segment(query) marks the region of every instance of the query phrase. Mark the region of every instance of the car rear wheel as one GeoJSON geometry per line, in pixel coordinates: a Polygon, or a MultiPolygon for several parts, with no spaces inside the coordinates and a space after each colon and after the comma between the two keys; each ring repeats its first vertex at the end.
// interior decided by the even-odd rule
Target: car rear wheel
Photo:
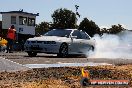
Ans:
{"type": "Polygon", "coordinates": [[[94,51],[95,49],[95,47],[93,46],[91,46],[91,50],[94,51]]]}
{"type": "Polygon", "coordinates": [[[30,57],[34,57],[38,54],[36,52],[27,52],[30,57]]]}
{"type": "Polygon", "coordinates": [[[59,57],[67,57],[68,55],[68,45],[65,43],[64,43],[60,46],[59,52],[60,53],[56,55],[59,57]]]}

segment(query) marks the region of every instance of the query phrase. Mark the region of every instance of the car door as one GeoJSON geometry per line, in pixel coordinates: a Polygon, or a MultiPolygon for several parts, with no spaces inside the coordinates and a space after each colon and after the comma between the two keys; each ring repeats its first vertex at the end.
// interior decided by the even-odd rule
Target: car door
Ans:
{"type": "Polygon", "coordinates": [[[82,49],[83,48],[83,44],[84,40],[82,38],[81,34],[79,30],[74,30],[71,36],[71,43],[69,47],[71,52],[74,54],[81,54],[82,52],[81,48],[82,49]]]}
{"type": "Polygon", "coordinates": [[[86,32],[82,31],[80,31],[81,36],[82,38],[82,42],[81,40],[82,44],[82,49],[84,53],[85,51],[85,53],[89,51],[91,48],[91,42],[90,37],[86,32]]]}

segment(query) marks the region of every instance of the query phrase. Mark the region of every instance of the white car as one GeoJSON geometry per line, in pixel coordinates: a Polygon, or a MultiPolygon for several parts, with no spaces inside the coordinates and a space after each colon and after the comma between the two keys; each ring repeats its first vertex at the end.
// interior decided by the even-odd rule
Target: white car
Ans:
{"type": "Polygon", "coordinates": [[[26,52],[27,52],[29,56],[36,56],[38,52],[39,53],[42,53],[57,54],[57,56],[61,57],[65,57],[71,54],[71,55],[75,54],[80,55],[84,54],[83,55],[91,50],[94,50],[95,42],[96,41],[92,40],[90,36],[85,32],[80,30],[74,29],[54,29],[50,31],[39,37],[36,37],[27,39],[27,40],[24,45],[25,51],[26,52]]]}

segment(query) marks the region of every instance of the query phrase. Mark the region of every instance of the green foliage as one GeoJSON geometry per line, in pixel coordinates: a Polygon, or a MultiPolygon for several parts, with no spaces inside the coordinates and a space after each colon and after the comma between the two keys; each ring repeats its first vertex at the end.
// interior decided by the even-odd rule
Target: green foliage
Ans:
{"type": "Polygon", "coordinates": [[[81,30],[83,30],[87,32],[91,37],[95,35],[93,34],[100,34],[100,27],[99,29],[98,25],[94,24],[96,23],[91,20],[90,22],[87,18],[84,18],[82,22],[81,21],[78,29],[81,30]]]}
{"type": "Polygon", "coordinates": [[[50,26],[48,22],[41,22],[41,23],[37,25],[37,23],[35,28],[36,34],[42,34],[50,30],[49,29],[50,26]]]}
{"type": "Polygon", "coordinates": [[[46,22],[41,22],[40,24],[36,25],[36,34],[42,34],[48,31],[50,30],[48,29],[72,29],[79,28],[77,29],[86,31],[92,38],[95,34],[99,34],[100,35],[104,33],[112,34],[116,34],[122,31],[127,30],[121,26],[123,25],[117,24],[119,25],[112,25],[111,28],[107,29],[108,28],[104,28],[100,29],[96,23],[91,20],[89,20],[86,18],[83,19],[79,26],[77,24],[77,14],[76,14],[70,10],[60,8],[60,9],[55,10],[53,14],[51,15],[53,20],[54,21],[50,23],[46,22]]]}
{"type": "Polygon", "coordinates": [[[63,8],[55,10],[53,14],[52,15],[53,23],[51,28],[54,29],[54,28],[59,29],[66,29],[70,28],[68,29],[76,28],[77,22],[76,14],[70,10],[64,9],[66,8],[62,9],[63,8]]]}
{"type": "Polygon", "coordinates": [[[112,25],[111,28],[107,29],[105,28],[101,29],[101,33],[103,34],[104,33],[112,34],[116,34],[122,31],[127,30],[121,26],[123,25],[117,24],[119,25],[112,25]]]}
{"type": "Polygon", "coordinates": [[[127,30],[121,26],[123,25],[117,24],[119,25],[112,25],[111,28],[108,29],[108,33],[112,34],[116,34],[122,31],[127,30]]]}
{"type": "Polygon", "coordinates": [[[101,30],[101,34],[105,33],[109,33],[108,32],[107,28],[102,28],[101,30]]]}

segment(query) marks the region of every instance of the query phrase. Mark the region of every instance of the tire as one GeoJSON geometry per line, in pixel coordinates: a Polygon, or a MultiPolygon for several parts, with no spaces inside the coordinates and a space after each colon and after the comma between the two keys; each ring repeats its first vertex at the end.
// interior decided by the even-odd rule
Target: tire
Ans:
{"type": "Polygon", "coordinates": [[[80,82],[82,86],[89,86],[91,84],[89,79],[87,78],[82,78],[80,82]]]}
{"type": "Polygon", "coordinates": [[[36,52],[27,52],[30,57],[34,57],[38,54],[36,52]]]}
{"type": "Polygon", "coordinates": [[[95,47],[94,46],[90,46],[87,53],[86,55],[85,53],[85,57],[88,57],[94,55],[95,51],[94,53],[95,49],[95,47]]]}
{"type": "Polygon", "coordinates": [[[95,47],[93,46],[91,46],[91,50],[94,51],[95,49],[95,47]]]}
{"type": "Polygon", "coordinates": [[[59,54],[56,55],[59,57],[67,57],[68,55],[68,45],[66,43],[62,43],[59,50],[59,54]]]}

